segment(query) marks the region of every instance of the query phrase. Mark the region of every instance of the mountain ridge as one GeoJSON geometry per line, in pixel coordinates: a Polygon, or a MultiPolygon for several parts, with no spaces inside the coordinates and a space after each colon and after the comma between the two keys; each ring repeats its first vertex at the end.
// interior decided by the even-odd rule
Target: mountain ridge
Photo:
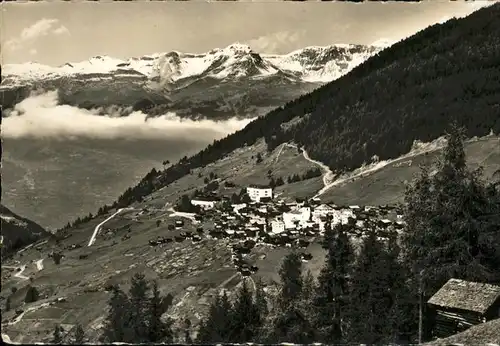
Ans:
{"type": "MultiPolygon", "coordinates": [[[[217,48],[205,53],[187,53],[176,51],[157,53],[125,59],[120,59],[105,55],[99,55],[80,62],[67,62],[57,67],[31,62],[19,64],[5,64],[3,70],[8,84],[13,82],[8,77],[17,76],[21,80],[25,79],[55,78],[66,75],[79,74],[107,74],[113,72],[137,72],[137,76],[144,76],[152,79],[162,72],[161,70],[171,68],[171,71],[164,71],[164,79],[171,77],[173,81],[197,75],[207,74],[207,70],[214,69],[219,71],[209,76],[216,78],[223,79],[231,73],[219,70],[220,64],[232,58],[251,59],[253,63],[265,71],[259,71],[262,75],[282,72],[289,74],[291,79],[296,73],[308,76],[307,69],[297,64],[299,58],[304,60],[307,55],[314,60],[309,62],[312,66],[317,54],[321,59],[318,65],[324,65],[325,57],[329,61],[335,59],[335,54],[340,55],[349,53],[367,56],[377,52],[387,46],[375,46],[351,44],[336,44],[325,46],[310,46],[299,49],[286,54],[260,54],[251,49],[250,46],[235,43],[223,48],[217,48]],[[186,71],[178,71],[184,64],[186,71]],[[279,60],[286,60],[285,65],[279,60]]],[[[309,76],[309,81],[314,82],[334,79],[336,71],[330,71],[333,75],[328,75],[316,81],[313,77],[309,76]]],[[[224,66],[230,70],[234,66],[224,66]]],[[[318,69],[317,65],[311,67],[318,69]]],[[[345,58],[350,59],[346,54],[345,58]]]]}
{"type": "Polygon", "coordinates": [[[171,52],[121,60],[105,56],[96,56],[79,63],[67,63],[55,68],[35,63],[5,65],[3,69],[4,75],[0,90],[3,105],[5,109],[13,108],[17,103],[30,96],[32,92],[58,90],[59,103],[89,109],[96,109],[112,105],[131,110],[126,112],[141,111],[151,116],[158,116],[170,112],[193,119],[207,119],[252,118],[262,115],[274,108],[316,88],[321,85],[348,72],[364,60],[382,50],[384,46],[341,45],[321,47],[314,47],[297,50],[285,55],[259,55],[248,46],[236,44],[202,54],[171,52]]]}

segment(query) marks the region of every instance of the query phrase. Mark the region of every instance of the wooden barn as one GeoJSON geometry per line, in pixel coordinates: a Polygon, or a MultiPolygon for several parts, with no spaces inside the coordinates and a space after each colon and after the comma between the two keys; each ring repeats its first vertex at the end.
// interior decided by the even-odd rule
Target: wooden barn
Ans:
{"type": "Polygon", "coordinates": [[[450,279],[440,290],[429,299],[428,303],[431,313],[433,323],[432,332],[432,337],[443,338],[463,331],[474,325],[480,324],[500,317],[500,286],[482,283],[473,282],[456,279],[450,279]]]}

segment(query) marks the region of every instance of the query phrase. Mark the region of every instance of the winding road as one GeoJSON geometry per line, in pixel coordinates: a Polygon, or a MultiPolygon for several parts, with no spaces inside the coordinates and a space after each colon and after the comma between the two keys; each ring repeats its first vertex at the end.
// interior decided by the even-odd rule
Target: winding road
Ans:
{"type": "Polygon", "coordinates": [[[130,207],[128,208],[121,208],[116,211],[116,212],[106,219],[100,223],[96,226],[92,235],[89,241],[88,246],[89,247],[94,244],[96,237],[101,227],[107,222],[113,218],[121,212],[127,210],[131,210],[135,209],[130,207]]]}
{"type": "Polygon", "coordinates": [[[25,265],[24,265],[20,268],[22,269],[15,274],[14,273],[14,277],[25,280],[29,280],[29,277],[26,277],[23,273],[25,270],[27,266],[25,265]]]}
{"type": "MultiPolygon", "coordinates": [[[[304,159],[319,166],[324,173],[322,177],[324,187],[317,192],[313,199],[321,195],[325,192],[332,186],[334,185],[335,181],[334,182],[335,176],[331,169],[326,165],[319,161],[312,159],[308,154],[304,148],[301,149],[304,159]]],[[[293,144],[288,143],[284,143],[278,155],[278,158],[282,150],[285,145],[293,148],[297,148],[297,146],[293,144]]]]}

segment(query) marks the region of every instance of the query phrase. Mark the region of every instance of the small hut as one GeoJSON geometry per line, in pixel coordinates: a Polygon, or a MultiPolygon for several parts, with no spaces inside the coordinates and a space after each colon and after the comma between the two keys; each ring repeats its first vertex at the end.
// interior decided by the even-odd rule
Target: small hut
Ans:
{"type": "Polygon", "coordinates": [[[432,334],[433,337],[443,338],[463,331],[474,325],[480,324],[494,319],[500,317],[500,286],[490,284],[466,281],[457,279],[450,279],[440,290],[429,299],[428,303],[432,316],[433,323],[432,334]]]}

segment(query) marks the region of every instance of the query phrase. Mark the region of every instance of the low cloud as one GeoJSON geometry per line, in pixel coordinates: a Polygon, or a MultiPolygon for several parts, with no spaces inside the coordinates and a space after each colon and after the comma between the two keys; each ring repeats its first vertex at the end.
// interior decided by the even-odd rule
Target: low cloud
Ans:
{"type": "Polygon", "coordinates": [[[180,118],[173,113],[169,113],[158,117],[148,117],[141,111],[133,112],[126,116],[121,116],[124,110],[118,107],[108,109],[107,114],[101,116],[103,109],[88,110],[72,106],[58,104],[57,91],[46,93],[29,97],[16,105],[2,121],[2,135],[7,138],[18,138],[27,137],[61,139],[68,139],[81,137],[103,139],[157,139],[194,138],[198,140],[209,139],[207,140],[219,139],[244,127],[249,123],[251,119],[244,120],[232,119],[225,121],[202,120],[198,121],[180,118]]]}
{"type": "Polygon", "coordinates": [[[14,51],[24,48],[27,44],[31,44],[40,38],[50,35],[55,35],[59,36],[64,35],[69,35],[70,33],[68,29],[64,25],[60,24],[59,19],[50,19],[44,18],[34,23],[28,27],[23,29],[19,36],[11,39],[5,42],[6,49],[14,51]]]}
{"type": "Polygon", "coordinates": [[[248,41],[247,43],[251,48],[257,52],[262,53],[274,53],[278,54],[281,53],[288,52],[295,49],[298,41],[304,36],[305,32],[303,31],[295,31],[291,32],[287,31],[281,31],[268,35],[262,36],[248,41]]]}

